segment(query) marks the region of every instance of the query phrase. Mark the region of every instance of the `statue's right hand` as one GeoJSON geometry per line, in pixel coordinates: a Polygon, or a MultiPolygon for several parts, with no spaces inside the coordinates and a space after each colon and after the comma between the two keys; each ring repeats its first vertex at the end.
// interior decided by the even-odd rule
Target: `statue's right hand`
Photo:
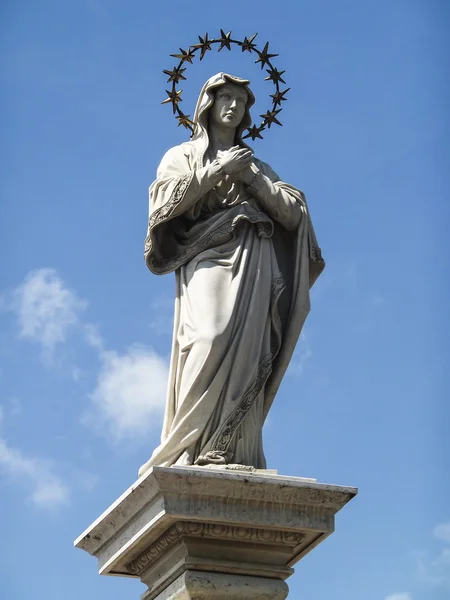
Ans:
{"type": "Polygon", "coordinates": [[[234,146],[228,150],[222,151],[218,151],[217,155],[217,159],[223,170],[228,175],[238,172],[245,168],[251,164],[254,156],[252,151],[246,148],[242,148],[238,146],[234,146]]]}

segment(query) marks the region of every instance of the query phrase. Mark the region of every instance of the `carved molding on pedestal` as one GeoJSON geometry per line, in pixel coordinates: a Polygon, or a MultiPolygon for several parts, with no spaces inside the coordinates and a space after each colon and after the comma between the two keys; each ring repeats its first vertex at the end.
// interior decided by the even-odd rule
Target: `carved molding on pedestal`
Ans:
{"type": "Polygon", "coordinates": [[[138,575],[151,564],[174,543],[183,536],[197,537],[204,538],[277,545],[294,547],[300,544],[307,537],[303,533],[256,528],[242,527],[211,523],[180,521],[175,524],[165,532],[139,556],[126,566],[130,574],[138,575]]]}
{"type": "Polygon", "coordinates": [[[293,565],[333,532],[335,514],[358,493],[355,488],[318,483],[313,481],[259,472],[245,472],[197,467],[154,467],[131,487],[76,540],[75,545],[97,558],[100,574],[139,578],[148,588],[141,600],[285,600],[289,590],[285,582],[293,573],[293,565]]]}

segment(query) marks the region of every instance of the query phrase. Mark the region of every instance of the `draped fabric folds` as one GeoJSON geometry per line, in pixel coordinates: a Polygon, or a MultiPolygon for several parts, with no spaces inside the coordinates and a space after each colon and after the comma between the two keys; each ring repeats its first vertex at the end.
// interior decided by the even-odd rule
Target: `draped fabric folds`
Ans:
{"type": "Polygon", "coordinates": [[[266,466],[262,443],[262,426],[290,359],[310,307],[309,290],[324,267],[303,193],[294,187],[281,181],[268,164],[254,160],[273,196],[278,194],[287,207],[297,215],[294,226],[262,209],[262,191],[255,190],[228,176],[209,190],[201,178],[214,159],[209,150],[207,112],[212,103],[215,88],[229,81],[245,85],[249,95],[246,114],[236,135],[236,143],[242,145],[241,133],[250,123],[249,108],[254,99],[245,80],[221,73],[207,81],[201,92],[194,117],[196,128],[192,140],[172,149],[164,156],[150,190],[150,216],[145,248],[145,259],[150,270],[157,274],[176,272],[176,295],[173,340],[165,415],[160,445],[140,471],[140,476],[155,464],[160,466],[218,463],[239,463],[261,468],[266,466]]]}

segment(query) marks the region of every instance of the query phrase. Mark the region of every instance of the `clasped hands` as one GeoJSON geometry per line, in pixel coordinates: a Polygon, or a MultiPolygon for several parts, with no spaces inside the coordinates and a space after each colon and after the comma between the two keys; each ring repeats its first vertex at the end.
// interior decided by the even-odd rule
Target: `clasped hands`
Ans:
{"type": "Polygon", "coordinates": [[[239,146],[235,146],[226,151],[217,151],[217,160],[225,174],[239,180],[248,185],[250,185],[259,171],[258,167],[253,162],[254,155],[252,151],[247,148],[243,148],[239,146]]]}

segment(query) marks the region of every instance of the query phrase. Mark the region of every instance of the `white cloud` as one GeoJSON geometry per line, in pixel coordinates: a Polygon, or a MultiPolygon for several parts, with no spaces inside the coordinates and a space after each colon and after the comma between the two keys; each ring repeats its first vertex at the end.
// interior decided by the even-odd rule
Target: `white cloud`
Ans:
{"type": "Polygon", "coordinates": [[[139,436],[144,434],[154,425],[160,426],[160,418],[165,402],[168,371],[166,363],[154,351],[138,346],[132,346],[124,355],[116,352],[103,352],[101,356],[102,364],[99,374],[96,388],[91,395],[92,405],[91,410],[84,416],[83,421],[97,431],[101,431],[117,440],[139,436]]]}
{"type": "Polygon", "coordinates": [[[67,503],[69,496],[69,490],[62,480],[56,475],[52,471],[51,467],[47,461],[38,458],[28,457],[23,454],[20,450],[8,446],[4,440],[0,438],[0,467],[3,467],[10,475],[16,479],[20,479],[27,487],[31,488],[30,493],[30,499],[36,506],[44,508],[53,508],[63,504],[67,503]]]}
{"type": "Polygon", "coordinates": [[[422,582],[432,586],[443,586],[450,587],[450,522],[444,522],[435,526],[433,533],[433,537],[444,544],[434,556],[431,556],[429,552],[422,552],[417,554],[417,576],[422,582]]]}
{"type": "Polygon", "coordinates": [[[73,291],[67,288],[54,269],[42,268],[29,273],[22,284],[14,291],[12,307],[17,315],[20,332],[20,337],[32,340],[41,345],[45,359],[51,361],[57,344],[64,342],[70,329],[79,322],[79,312],[86,307],[87,303],[79,298],[73,291]]]}
{"type": "Polygon", "coordinates": [[[44,507],[53,507],[67,502],[68,498],[68,488],[59,479],[55,478],[50,479],[45,481],[41,481],[38,483],[33,491],[31,498],[36,505],[44,507]]]}
{"type": "MultiPolygon", "coordinates": [[[[127,439],[144,434],[154,425],[160,426],[161,415],[165,402],[168,371],[166,362],[153,351],[134,345],[125,353],[107,350],[103,339],[96,325],[82,320],[80,316],[87,303],[66,286],[55,270],[47,268],[35,270],[26,276],[23,283],[13,292],[13,300],[10,307],[16,312],[21,336],[41,345],[44,360],[51,365],[57,346],[67,341],[69,333],[76,332],[86,345],[97,353],[100,364],[96,387],[90,397],[92,403],[81,420],[94,430],[106,435],[113,440],[127,439]]],[[[69,372],[74,381],[78,381],[84,373],[77,367],[72,365],[69,372]]],[[[167,300],[162,298],[154,304],[155,312],[167,307],[167,300]]]]}
{"type": "Polygon", "coordinates": [[[96,326],[90,323],[83,325],[84,337],[86,343],[93,348],[101,352],[103,351],[104,347],[104,343],[102,338],[96,326]]]}
{"type": "Polygon", "coordinates": [[[429,556],[429,553],[424,552],[417,554],[417,577],[422,582],[434,586],[450,586],[450,548],[446,547],[439,551],[439,552],[434,558],[429,556]]]}
{"type": "Polygon", "coordinates": [[[395,593],[386,597],[385,600],[412,600],[412,597],[410,593],[395,593]]]}

